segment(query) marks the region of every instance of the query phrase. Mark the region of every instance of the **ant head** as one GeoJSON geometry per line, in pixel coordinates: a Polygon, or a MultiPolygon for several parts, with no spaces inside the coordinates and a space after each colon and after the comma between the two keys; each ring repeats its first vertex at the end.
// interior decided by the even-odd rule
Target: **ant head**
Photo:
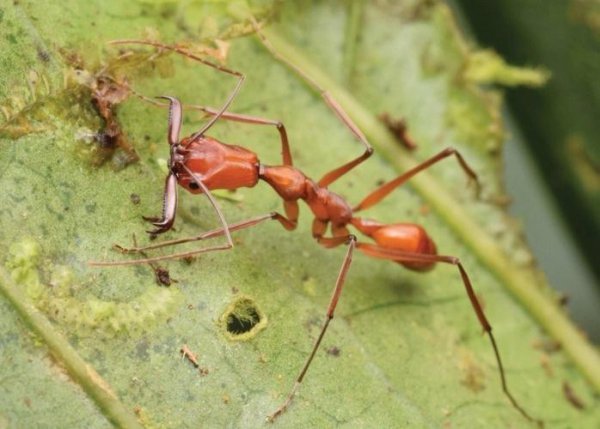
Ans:
{"type": "Polygon", "coordinates": [[[179,177],[178,180],[179,185],[181,186],[191,193],[196,194],[204,193],[203,192],[203,191],[199,184],[191,177],[189,175],[185,174],[185,175],[179,177]]]}

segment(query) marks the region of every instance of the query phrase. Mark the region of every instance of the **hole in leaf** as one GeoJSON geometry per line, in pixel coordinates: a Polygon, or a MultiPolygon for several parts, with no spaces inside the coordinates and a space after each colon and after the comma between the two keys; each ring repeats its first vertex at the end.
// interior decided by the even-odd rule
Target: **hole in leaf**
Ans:
{"type": "Polygon", "coordinates": [[[229,305],[221,317],[221,324],[224,326],[226,335],[233,340],[247,340],[253,337],[266,326],[267,321],[266,317],[252,299],[246,296],[241,296],[229,305]]]}
{"type": "Polygon", "coordinates": [[[260,316],[254,308],[248,308],[246,314],[237,314],[233,313],[228,316],[227,323],[227,331],[233,334],[241,334],[249,331],[260,322],[260,316]]]}

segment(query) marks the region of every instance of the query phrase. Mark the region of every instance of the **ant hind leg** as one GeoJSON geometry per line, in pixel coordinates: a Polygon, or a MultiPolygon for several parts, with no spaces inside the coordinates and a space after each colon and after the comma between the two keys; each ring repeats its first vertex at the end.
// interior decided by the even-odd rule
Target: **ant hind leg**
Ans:
{"type": "Polygon", "coordinates": [[[492,332],[492,328],[484,313],[483,309],[477,298],[468,274],[457,257],[431,254],[424,254],[400,251],[368,243],[357,243],[356,248],[369,256],[377,258],[400,262],[444,263],[456,266],[459,271],[465,290],[480,324],[490,340],[497,364],[503,392],[517,411],[528,420],[536,424],[540,427],[543,427],[543,422],[530,416],[528,412],[524,409],[512,394],[508,388],[506,377],[502,361],[496,341],[492,332]]]}

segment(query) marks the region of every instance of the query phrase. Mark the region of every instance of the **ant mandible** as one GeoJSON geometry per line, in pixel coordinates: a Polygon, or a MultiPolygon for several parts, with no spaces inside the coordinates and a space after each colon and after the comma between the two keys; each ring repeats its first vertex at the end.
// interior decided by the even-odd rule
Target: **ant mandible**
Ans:
{"type": "MultiPolygon", "coordinates": [[[[334,315],[355,250],[372,257],[396,262],[411,270],[424,271],[432,269],[436,263],[450,264],[457,267],[472,307],[484,331],[488,335],[496,359],[503,391],[513,406],[527,419],[541,426],[542,422],[531,417],[509,391],[501,358],[491,327],[477,298],[467,273],[459,259],[453,256],[438,255],[434,242],[420,225],[409,223],[386,224],[370,219],[357,217],[356,213],[377,204],[395,189],[423,170],[444,159],[454,156],[469,179],[479,187],[477,176],[457,150],[447,148],[396,178],[380,186],[353,207],[340,196],[328,189],[330,185],[370,157],[374,150],[363,133],[331,95],[299,68],[277,52],[255,25],[258,34],[265,47],[279,60],[292,69],[317,90],[331,110],[364,146],[364,152],[353,160],[327,173],[316,182],[293,165],[286,129],[281,122],[252,116],[232,113],[227,110],[239,91],[245,78],[243,74],[201,58],[177,46],[142,40],[119,40],[111,43],[148,45],[159,49],[172,51],[237,78],[238,82],[220,109],[193,106],[212,117],[200,130],[180,140],[182,117],[182,105],[177,98],[168,96],[157,97],[168,101],[169,115],[167,139],[170,149],[161,218],[143,217],[156,227],[147,232],[153,236],[169,231],[175,220],[178,197],[178,185],[192,193],[206,195],[220,220],[222,227],[191,237],[164,241],[142,247],[126,248],[116,245],[117,249],[124,253],[139,253],[164,247],[222,236],[227,240],[225,244],[165,255],[128,261],[105,261],[89,262],[95,266],[134,265],[187,257],[207,252],[231,249],[234,245],[230,233],[254,226],[267,220],[276,220],[289,232],[297,227],[299,212],[298,200],[303,200],[313,213],[312,234],[316,242],[327,249],[345,245],[347,250],[335,283],[320,333],[286,400],[267,420],[272,421],[288,408],[304,378],[334,315]],[[244,123],[275,126],[279,133],[282,151],[282,165],[270,166],[261,163],[255,153],[243,147],[223,143],[205,134],[219,118],[244,123]],[[228,225],[210,190],[218,189],[232,190],[242,187],[254,187],[260,179],[266,181],[283,200],[284,214],[273,212],[228,225]],[[369,243],[361,242],[347,229],[350,225],[375,242],[369,243]]],[[[138,94],[144,100],[157,104],[163,104],[138,94]]]]}

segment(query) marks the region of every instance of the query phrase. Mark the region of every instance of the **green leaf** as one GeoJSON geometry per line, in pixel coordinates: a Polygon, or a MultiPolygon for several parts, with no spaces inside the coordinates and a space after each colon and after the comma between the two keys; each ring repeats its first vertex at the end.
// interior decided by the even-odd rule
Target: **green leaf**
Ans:
{"type": "MultiPolygon", "coordinates": [[[[166,112],[130,96],[115,112],[127,139],[141,160],[121,170],[128,151],[107,152],[87,137],[104,126],[90,102],[89,79],[104,65],[143,95],[175,95],[187,104],[221,105],[235,84],[232,78],[175,55],[118,55],[118,50],[154,53],[140,46],[107,47],[108,40],[156,36],[165,43],[201,42],[211,47],[211,38],[245,34],[250,27],[232,17],[242,9],[220,2],[82,5],[75,2],[56,8],[30,3],[2,9],[2,48],[11,62],[2,62],[0,101],[5,120],[0,129],[0,239],[6,251],[0,273],[0,345],[0,427],[105,427],[111,425],[157,427],[257,427],[284,400],[319,331],[345,249],[324,250],[310,237],[311,213],[303,209],[298,229],[290,234],[273,222],[235,234],[236,249],[163,265],[177,282],[166,288],[157,286],[149,266],[90,268],[89,260],[132,258],[110,250],[112,243],[130,245],[132,233],[145,244],[143,215],[159,214],[164,180],[161,159],[167,158],[166,112]],[[264,329],[235,342],[226,333],[232,308],[246,321],[259,315],[264,329]],[[184,343],[197,355],[201,371],[179,355],[184,343]]],[[[586,377],[598,386],[598,357],[556,307],[516,229],[497,202],[503,199],[499,152],[503,135],[498,95],[462,80],[461,70],[470,53],[445,5],[416,2],[366,4],[337,2],[288,2],[272,11],[267,3],[252,6],[258,18],[278,12],[279,25],[264,31],[275,46],[330,91],[367,134],[378,153],[331,187],[354,204],[383,181],[448,146],[457,147],[482,178],[482,198],[477,201],[454,160],[446,161],[419,176],[364,215],[388,222],[417,222],[427,227],[441,253],[462,258],[494,328],[512,391],[529,412],[554,427],[595,427],[599,418],[596,396],[586,377]],[[382,112],[405,119],[419,149],[408,155],[375,118],[382,112]],[[565,382],[586,406],[580,411],[562,393],[565,382]],[[539,345],[559,341],[565,350],[551,352],[539,345]]],[[[336,316],[292,406],[275,424],[284,427],[523,427],[527,424],[502,394],[494,356],[470,306],[456,268],[441,265],[428,274],[409,272],[398,265],[356,254],[336,316]]],[[[239,37],[231,42],[226,64],[248,77],[231,111],[282,120],[288,128],[295,164],[315,180],[360,153],[360,145],[313,90],[264,50],[254,37],[239,37]]],[[[221,140],[253,149],[267,165],[281,162],[275,129],[220,121],[210,133],[221,140]]],[[[235,199],[218,199],[230,223],[281,208],[280,198],[266,185],[237,190],[235,199]]],[[[218,227],[218,220],[205,198],[182,193],[174,238],[218,227]]],[[[183,120],[185,134],[200,128],[201,116],[188,109],[183,120]]]]}

